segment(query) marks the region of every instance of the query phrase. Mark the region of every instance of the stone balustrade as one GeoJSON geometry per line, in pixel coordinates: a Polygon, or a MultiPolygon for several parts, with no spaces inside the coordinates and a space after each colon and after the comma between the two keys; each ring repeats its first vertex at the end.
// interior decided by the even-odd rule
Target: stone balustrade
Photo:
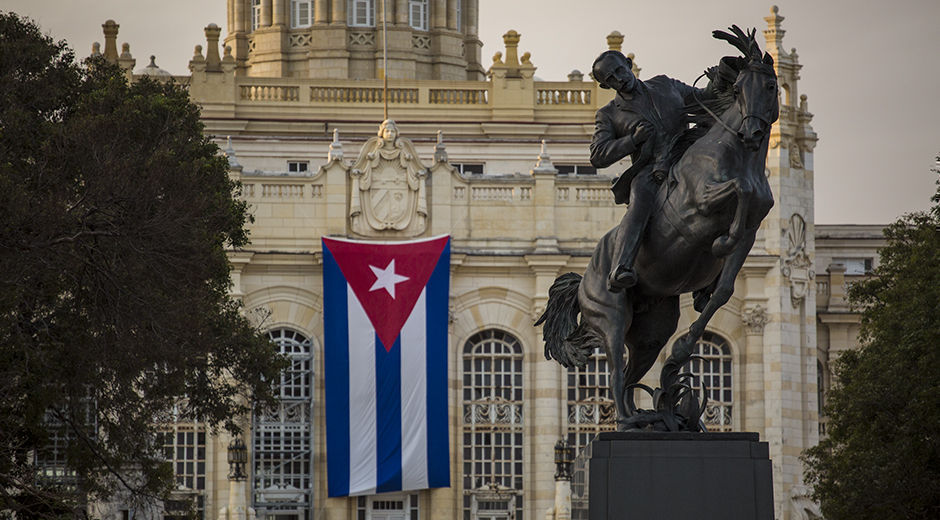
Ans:
{"type": "MultiPolygon", "coordinates": [[[[430,169],[430,189],[441,195],[447,194],[448,202],[439,204],[431,221],[431,233],[446,232],[452,235],[458,244],[464,241],[486,247],[491,239],[496,248],[502,236],[535,236],[536,213],[546,213],[554,216],[554,235],[597,237],[615,225],[622,215],[622,208],[611,204],[608,176],[552,176],[536,178],[527,174],[467,176],[454,173],[440,163],[430,169]]],[[[346,234],[346,217],[331,222],[328,215],[349,215],[348,167],[332,163],[317,171],[301,176],[275,172],[243,171],[238,174],[242,185],[242,198],[250,203],[258,224],[252,225],[251,234],[255,247],[288,247],[288,237],[310,236],[310,244],[292,237],[290,248],[308,249],[317,247],[316,236],[339,233],[346,234]]],[[[566,244],[576,249],[593,247],[594,240],[566,244]]],[[[514,247],[526,247],[523,242],[514,247]]]]}

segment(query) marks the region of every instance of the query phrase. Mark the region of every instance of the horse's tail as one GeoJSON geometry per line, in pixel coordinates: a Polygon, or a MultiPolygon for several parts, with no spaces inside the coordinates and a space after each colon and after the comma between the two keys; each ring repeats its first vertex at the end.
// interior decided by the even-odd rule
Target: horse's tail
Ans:
{"type": "Polygon", "coordinates": [[[543,336],[545,344],[544,354],[547,360],[554,359],[566,367],[583,367],[591,353],[598,347],[604,347],[600,337],[578,320],[580,309],[578,298],[578,289],[583,276],[570,272],[557,277],[549,291],[549,299],[545,311],[534,325],[543,325],[543,336]]]}

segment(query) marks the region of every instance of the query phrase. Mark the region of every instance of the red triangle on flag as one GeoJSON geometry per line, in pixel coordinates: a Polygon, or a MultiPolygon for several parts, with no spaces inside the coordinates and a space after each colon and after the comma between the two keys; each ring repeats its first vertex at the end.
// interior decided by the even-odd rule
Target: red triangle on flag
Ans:
{"type": "Polygon", "coordinates": [[[365,311],[386,351],[390,350],[413,309],[422,291],[425,287],[450,237],[445,236],[425,240],[393,243],[344,240],[324,237],[323,242],[333,256],[343,275],[365,311]]]}

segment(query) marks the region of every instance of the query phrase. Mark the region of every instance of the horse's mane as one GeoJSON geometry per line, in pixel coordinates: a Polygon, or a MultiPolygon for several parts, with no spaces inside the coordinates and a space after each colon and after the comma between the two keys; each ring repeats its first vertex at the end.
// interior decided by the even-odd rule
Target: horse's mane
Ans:
{"type": "Polygon", "coordinates": [[[708,99],[699,99],[683,108],[691,126],[672,139],[667,148],[667,164],[675,164],[692,144],[707,133],[716,122],[709,112],[720,115],[733,105],[735,100],[734,85],[739,72],[750,66],[769,67],[772,72],[773,60],[769,54],[762,52],[755,38],[756,29],[751,29],[746,32],[733,24],[729,29],[731,33],[715,30],[712,34],[714,38],[727,41],[741,52],[744,56],[726,56],[722,58],[719,66],[710,67],[704,74],[710,82],[712,96],[708,99]]]}

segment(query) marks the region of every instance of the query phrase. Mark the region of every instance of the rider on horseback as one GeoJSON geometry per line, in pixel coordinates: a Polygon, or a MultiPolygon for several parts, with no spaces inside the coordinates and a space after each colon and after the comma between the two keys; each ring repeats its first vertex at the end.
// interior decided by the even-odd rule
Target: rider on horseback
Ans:
{"type": "MultiPolygon", "coordinates": [[[[613,101],[597,111],[595,129],[590,149],[592,165],[598,168],[608,167],[630,154],[632,158],[632,166],[618,178],[612,188],[617,204],[629,202],[628,210],[617,231],[615,250],[619,256],[608,276],[608,289],[617,293],[638,283],[637,275],[633,267],[646,226],[653,211],[658,188],[665,179],[672,164],[679,157],[673,146],[691,121],[688,115],[689,107],[699,102],[713,99],[712,92],[734,82],[737,71],[731,70],[723,59],[718,69],[717,80],[710,83],[706,89],[698,89],[662,75],[641,82],[632,72],[632,60],[617,51],[610,50],[601,54],[594,62],[592,68],[593,75],[602,88],[615,89],[617,93],[613,101]]],[[[716,76],[712,68],[710,77],[716,76]]]]}

